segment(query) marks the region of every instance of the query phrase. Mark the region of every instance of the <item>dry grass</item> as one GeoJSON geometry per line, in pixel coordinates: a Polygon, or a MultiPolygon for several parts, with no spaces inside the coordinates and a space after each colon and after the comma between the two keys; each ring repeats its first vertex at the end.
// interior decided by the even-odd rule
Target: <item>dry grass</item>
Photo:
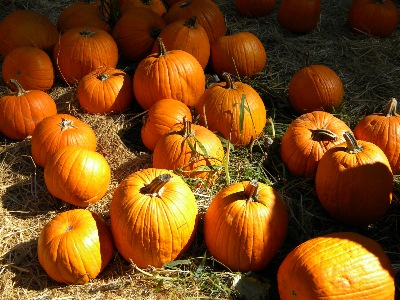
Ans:
{"type": "MultiPolygon", "coordinates": [[[[392,37],[385,40],[352,34],[346,26],[346,14],[351,0],[323,0],[321,21],[317,29],[306,35],[295,35],[285,31],[276,23],[277,5],[271,15],[258,19],[243,19],[235,13],[232,0],[217,0],[225,15],[231,32],[248,31],[255,33],[264,44],[268,55],[268,63],[262,74],[254,80],[244,79],[262,95],[274,124],[275,137],[270,147],[262,140],[252,149],[235,150],[231,158],[230,173],[232,182],[257,177],[260,181],[269,182],[278,190],[287,205],[290,215],[288,236],[286,242],[268,268],[258,274],[272,285],[265,299],[278,299],[276,287],[276,272],[281,261],[292,248],[309,238],[333,231],[357,231],[380,242],[389,256],[396,271],[396,281],[397,293],[400,285],[398,274],[400,266],[400,254],[398,222],[399,218],[399,180],[395,178],[394,200],[390,210],[384,218],[373,225],[361,228],[353,228],[339,224],[328,217],[317,201],[312,179],[299,178],[290,174],[280,160],[279,151],[279,141],[291,121],[297,116],[290,107],[286,98],[289,79],[301,67],[303,52],[309,52],[311,63],[327,65],[337,72],[345,85],[345,98],[342,107],[335,113],[352,128],[361,117],[375,111],[380,111],[391,97],[400,97],[400,33],[398,29],[392,37]]],[[[202,259],[206,250],[202,237],[201,227],[193,245],[179,266],[163,269],[149,269],[144,272],[127,263],[116,252],[108,267],[98,278],[83,286],[70,286],[60,285],[51,280],[38,263],[36,251],[37,238],[42,227],[59,212],[72,208],[49,194],[44,183],[43,170],[35,165],[30,154],[30,138],[17,143],[0,135],[0,257],[0,299],[101,299],[222,299],[232,297],[231,284],[235,274],[225,269],[209,257],[202,259]]],[[[121,180],[134,171],[151,166],[151,155],[140,142],[141,109],[135,104],[124,114],[113,116],[87,115],[80,110],[73,87],[67,87],[59,81],[50,93],[57,103],[59,112],[69,113],[89,123],[98,137],[98,151],[106,157],[112,169],[112,181],[108,192],[103,199],[88,208],[109,221],[108,208],[113,191],[121,180]]],[[[60,11],[74,1],[24,0],[7,0],[2,2],[0,20],[8,13],[16,9],[27,8],[38,10],[55,21],[60,11]]],[[[201,214],[205,212],[214,194],[226,184],[222,176],[214,187],[208,190],[194,188],[201,214]]],[[[271,135],[272,129],[269,125],[265,131],[265,142],[271,135]]],[[[4,85],[0,87],[0,95],[7,93],[8,89],[4,85]]],[[[133,72],[135,66],[123,65],[128,71],[133,72]]]]}

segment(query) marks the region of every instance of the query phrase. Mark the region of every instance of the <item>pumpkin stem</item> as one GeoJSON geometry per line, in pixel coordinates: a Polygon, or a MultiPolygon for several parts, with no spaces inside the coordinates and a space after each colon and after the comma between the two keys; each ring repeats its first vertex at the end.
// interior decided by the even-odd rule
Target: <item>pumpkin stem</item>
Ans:
{"type": "Polygon", "coordinates": [[[9,82],[14,85],[17,90],[17,92],[15,96],[18,97],[27,93],[28,93],[27,91],[23,89],[22,85],[16,80],[14,79],[10,79],[9,82]]]}
{"type": "Polygon", "coordinates": [[[68,119],[62,118],[62,121],[60,123],[56,124],[61,127],[61,131],[63,131],[67,129],[75,128],[77,127],[73,125],[73,121],[68,119]]]}
{"type": "Polygon", "coordinates": [[[101,81],[105,81],[109,79],[110,77],[110,75],[109,74],[101,73],[97,76],[97,79],[101,81]]]}
{"type": "Polygon", "coordinates": [[[191,17],[184,22],[184,26],[189,27],[187,28],[192,28],[196,29],[197,28],[196,23],[197,16],[193,16],[191,17]]]}
{"type": "Polygon", "coordinates": [[[160,57],[167,54],[168,53],[163,42],[162,43],[162,38],[158,37],[160,38],[157,38],[158,50],[158,57],[160,57]]]}
{"type": "Polygon", "coordinates": [[[226,83],[226,86],[224,86],[228,89],[236,89],[236,87],[233,82],[232,77],[228,72],[224,72],[222,75],[222,77],[226,83]]]}
{"type": "Polygon", "coordinates": [[[316,141],[333,141],[337,140],[338,136],[330,130],[323,128],[320,129],[310,129],[311,133],[311,138],[316,141]]]}
{"type": "Polygon", "coordinates": [[[180,8],[184,8],[190,6],[191,5],[191,1],[185,1],[187,2],[183,2],[180,6],[180,8]]]}
{"type": "Polygon", "coordinates": [[[187,116],[183,117],[183,122],[184,126],[183,131],[183,136],[186,138],[193,136],[194,136],[194,133],[191,127],[192,122],[185,117],[187,116]]]}
{"type": "Polygon", "coordinates": [[[357,143],[357,141],[354,135],[351,131],[346,131],[343,135],[346,141],[347,147],[346,151],[351,154],[356,154],[362,151],[363,151],[363,147],[357,143]]]}
{"type": "Polygon", "coordinates": [[[83,37],[93,37],[95,34],[96,33],[92,31],[87,28],[84,29],[84,30],[80,32],[80,35],[83,37]]]}
{"type": "Polygon", "coordinates": [[[140,0],[140,2],[146,5],[152,5],[152,1],[150,0],[140,0]]]}
{"type": "Polygon", "coordinates": [[[74,226],[70,225],[65,229],[65,232],[68,232],[72,230],[74,228],[72,227],[74,226]]]}
{"type": "Polygon", "coordinates": [[[258,201],[259,196],[258,192],[258,188],[259,186],[257,180],[254,179],[250,181],[245,188],[244,192],[247,198],[247,199],[246,203],[248,204],[254,201],[258,201]]]}
{"type": "Polygon", "coordinates": [[[165,184],[169,182],[171,180],[172,176],[171,174],[166,173],[160,175],[155,178],[148,184],[141,188],[140,192],[144,194],[150,195],[153,197],[161,197],[161,195],[164,189],[165,184]]]}
{"type": "Polygon", "coordinates": [[[397,105],[397,100],[395,98],[391,98],[391,99],[384,109],[383,114],[384,115],[387,117],[389,117],[397,115],[396,111],[397,105]]]}

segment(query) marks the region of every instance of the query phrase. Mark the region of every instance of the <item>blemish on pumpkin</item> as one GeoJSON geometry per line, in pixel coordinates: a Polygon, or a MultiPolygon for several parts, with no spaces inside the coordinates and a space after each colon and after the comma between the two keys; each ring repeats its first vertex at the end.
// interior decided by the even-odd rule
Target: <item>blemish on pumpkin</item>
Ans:
{"type": "Polygon", "coordinates": [[[291,291],[291,296],[294,298],[298,297],[297,296],[297,292],[294,290],[291,291]]]}
{"type": "Polygon", "coordinates": [[[73,228],[72,224],[71,226],[70,224],[66,229],[65,231],[68,232],[72,230],[73,228]]]}

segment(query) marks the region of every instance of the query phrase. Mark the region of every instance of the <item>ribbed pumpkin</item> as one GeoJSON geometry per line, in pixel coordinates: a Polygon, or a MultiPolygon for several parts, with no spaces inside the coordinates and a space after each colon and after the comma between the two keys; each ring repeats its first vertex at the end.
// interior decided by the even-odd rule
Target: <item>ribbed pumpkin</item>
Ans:
{"type": "Polygon", "coordinates": [[[395,30],[399,21],[399,13],[396,4],[391,0],[353,0],[348,13],[348,24],[352,31],[357,33],[370,35],[382,38],[389,37],[395,30]]]}
{"type": "Polygon", "coordinates": [[[327,150],[346,141],[342,135],[347,131],[351,130],[344,122],[328,112],[320,111],[313,112],[304,114],[293,120],[282,137],[280,148],[281,158],[291,172],[296,175],[308,177],[315,175],[319,161],[327,150]]]}
{"type": "Polygon", "coordinates": [[[148,56],[140,62],[133,76],[133,86],[135,98],[141,107],[146,110],[150,108],[154,103],[162,99],[169,98],[178,100],[190,107],[194,107],[198,100],[205,90],[205,75],[202,67],[195,57],[186,51],[180,50],[171,50],[167,51],[161,39],[158,39],[159,51],[148,56]]]}
{"type": "Polygon", "coordinates": [[[44,175],[45,183],[49,192],[55,197],[79,207],[86,207],[90,204],[99,201],[107,192],[111,177],[111,171],[107,161],[101,154],[94,151],[86,149],[80,146],[70,145],[61,148],[53,155],[49,158],[44,169],[44,175]]]}
{"type": "Polygon", "coordinates": [[[213,257],[233,271],[245,272],[262,270],[267,266],[283,243],[287,233],[288,223],[288,214],[284,203],[276,191],[270,186],[253,180],[234,183],[218,192],[207,209],[204,219],[204,236],[207,249],[213,257]]]}
{"type": "Polygon", "coordinates": [[[7,54],[2,64],[2,74],[3,80],[11,89],[15,90],[15,86],[9,82],[11,78],[18,81],[25,90],[38,90],[47,91],[52,88],[54,83],[55,73],[52,61],[49,55],[44,51],[38,48],[32,47],[20,47],[14,49],[7,54]]]}
{"type": "MultiPolygon", "coordinates": [[[[191,18],[184,20],[178,20],[167,25],[161,32],[159,36],[163,41],[165,48],[171,50],[183,50],[193,55],[199,62],[204,70],[210,58],[210,44],[207,33],[202,26],[197,21],[197,16],[192,16],[191,18]]],[[[155,43],[152,50],[152,53],[158,53],[158,44],[155,43]]]]}
{"type": "Polygon", "coordinates": [[[225,18],[223,14],[217,5],[213,1],[209,0],[180,0],[170,7],[170,8],[164,17],[165,22],[168,24],[181,19],[187,19],[193,16],[197,16],[197,22],[202,25],[207,33],[211,45],[217,38],[226,34],[226,27],[225,18]]]}
{"type": "Polygon", "coordinates": [[[234,82],[229,73],[224,73],[225,82],[218,83],[214,84],[206,90],[200,98],[195,108],[195,113],[200,116],[200,123],[211,130],[220,132],[225,139],[230,140],[232,144],[239,147],[248,145],[258,138],[262,133],[266,124],[266,109],[262,99],[256,91],[249,85],[238,81],[234,82]]]}
{"type": "Polygon", "coordinates": [[[12,139],[21,140],[32,134],[35,128],[40,121],[49,116],[57,114],[57,109],[54,100],[45,92],[38,90],[32,90],[26,91],[16,80],[12,79],[10,81],[15,87],[18,90],[0,98],[0,131],[6,136],[12,139]]]}
{"type": "Polygon", "coordinates": [[[352,132],[346,132],[344,136],[347,142],[337,146],[328,150],[321,159],[318,165],[315,180],[315,186],[318,198],[321,204],[333,218],[349,225],[358,226],[368,225],[377,221],[385,215],[388,210],[392,200],[393,184],[393,176],[388,159],[382,150],[373,143],[360,140],[356,140],[352,132]]]}
{"type": "Polygon", "coordinates": [[[243,16],[253,18],[257,18],[269,15],[273,10],[276,4],[276,0],[235,0],[235,8],[238,13],[243,16]]]}
{"type": "Polygon", "coordinates": [[[397,105],[397,100],[393,97],[387,104],[383,112],[371,114],[366,116],[358,122],[353,131],[356,138],[360,140],[371,142],[381,148],[387,157],[394,175],[400,175],[400,138],[398,134],[400,131],[400,115],[398,115],[396,111],[397,105]]]}
{"type": "Polygon", "coordinates": [[[94,70],[100,67],[108,67],[115,68],[118,61],[118,48],[112,36],[107,32],[101,29],[94,27],[75,27],[68,30],[63,34],[54,48],[53,59],[57,71],[59,75],[67,84],[72,85],[78,84],[80,79],[94,70]]]}
{"type": "Polygon", "coordinates": [[[126,261],[134,263],[141,268],[145,268],[149,266],[160,267],[166,263],[175,260],[188,250],[195,236],[198,220],[198,210],[195,198],[188,185],[178,176],[166,170],[152,168],[148,168],[136,172],[128,176],[119,184],[114,193],[111,201],[110,210],[111,229],[117,249],[126,261]]]}
{"type": "Polygon", "coordinates": [[[177,171],[182,173],[183,176],[201,179],[198,185],[209,185],[219,176],[224,157],[224,151],[220,139],[212,132],[206,128],[197,124],[193,124],[188,120],[183,120],[183,122],[173,126],[171,130],[162,136],[159,140],[154,149],[153,156],[153,167],[177,171]]]}
{"type": "Polygon", "coordinates": [[[31,143],[31,151],[32,157],[37,166],[44,168],[49,158],[55,154],[62,147],[70,145],[78,145],[90,150],[95,151],[97,142],[96,135],[90,126],[86,123],[68,114],[57,114],[43,119],[36,127],[32,134],[31,143]]]}
{"type": "Polygon", "coordinates": [[[264,46],[257,36],[249,32],[241,32],[220,37],[211,45],[211,53],[210,57],[211,65],[215,72],[219,75],[221,75],[225,72],[243,77],[253,77],[264,69],[267,61],[267,55],[264,46]]]}
{"type": "Polygon", "coordinates": [[[132,62],[138,62],[150,54],[156,40],[161,31],[166,25],[162,17],[153,11],[142,7],[138,7],[130,9],[121,16],[113,29],[112,34],[118,46],[118,47],[124,58],[132,62]]]}
{"type": "Polygon", "coordinates": [[[123,4],[120,7],[121,12],[122,14],[134,7],[140,7],[147,8],[153,11],[159,15],[164,16],[167,11],[167,10],[162,0],[125,0],[123,4]]]}
{"type": "Polygon", "coordinates": [[[121,70],[114,68],[106,68],[99,68],[91,72],[80,80],[77,89],[77,94],[78,100],[82,108],[87,112],[94,114],[120,113],[129,107],[133,99],[133,94],[132,79],[128,74],[121,70]]]}
{"type": "Polygon", "coordinates": [[[375,240],[353,232],[336,232],[305,241],[290,252],[280,265],[277,276],[279,294],[281,300],[340,299],[347,300],[362,299],[366,300],[387,299],[395,299],[394,270],[388,257],[380,245],[375,240]]]}
{"type": "Polygon", "coordinates": [[[111,232],[105,221],[96,214],[88,210],[80,209],[75,209],[60,213],[46,224],[41,231],[38,240],[38,256],[39,262],[48,275],[54,280],[60,283],[73,284],[84,284],[97,277],[104,269],[111,260],[113,252],[113,244],[111,232]]]}
{"type": "Polygon", "coordinates": [[[185,118],[190,121],[192,121],[192,117],[190,109],[186,105],[180,101],[173,99],[162,99],[153,104],[150,108],[146,114],[143,119],[143,124],[141,130],[141,138],[144,145],[151,151],[153,151],[157,143],[162,136],[170,130],[175,125],[182,122],[183,118],[185,118]]]}
{"type": "Polygon", "coordinates": [[[56,27],[48,18],[33,10],[17,10],[8,14],[0,23],[0,54],[4,57],[12,50],[19,47],[29,46],[39,48],[49,53],[51,53],[55,44],[58,42],[58,31],[56,27]]]}
{"type": "Polygon", "coordinates": [[[278,23],[285,29],[292,32],[304,34],[309,32],[315,29],[320,19],[321,7],[321,0],[282,0],[278,10],[278,14],[277,19],[278,23]]]}

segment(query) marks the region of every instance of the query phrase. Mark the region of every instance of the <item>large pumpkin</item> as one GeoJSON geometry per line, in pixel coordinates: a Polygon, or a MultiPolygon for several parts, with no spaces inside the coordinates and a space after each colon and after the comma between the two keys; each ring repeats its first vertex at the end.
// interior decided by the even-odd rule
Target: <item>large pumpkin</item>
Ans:
{"type": "Polygon", "coordinates": [[[110,207],[111,228],[116,247],[125,260],[136,265],[141,268],[146,268],[150,266],[159,267],[177,258],[187,251],[192,242],[196,232],[198,220],[198,210],[195,198],[188,185],[178,176],[166,170],[152,168],[148,168],[136,172],[130,175],[119,184],[113,195],[110,207]]]}
{"type": "Polygon", "coordinates": [[[84,284],[97,277],[104,269],[112,258],[113,250],[113,245],[112,236],[108,226],[98,215],[87,210],[81,209],[75,209],[60,213],[45,225],[40,233],[38,241],[38,256],[39,262],[48,275],[54,280],[60,283],[73,284],[84,284]]]}
{"type": "Polygon", "coordinates": [[[373,143],[382,149],[388,159],[394,175],[400,174],[400,116],[396,113],[397,101],[394,97],[388,103],[386,107],[382,113],[377,113],[366,116],[358,122],[353,131],[356,138],[360,140],[368,141],[373,143]]]}
{"type": "Polygon", "coordinates": [[[70,145],[61,148],[53,155],[49,159],[44,169],[44,179],[48,190],[53,196],[76,206],[82,207],[86,207],[90,204],[99,201],[107,192],[111,177],[111,171],[107,161],[101,154],[91,150],[86,149],[80,146],[70,145]]]}
{"type": "Polygon", "coordinates": [[[275,6],[276,2],[276,0],[235,0],[235,8],[238,13],[243,16],[253,18],[257,18],[269,15],[273,10],[275,6]]]}
{"type": "Polygon", "coordinates": [[[279,294],[281,300],[339,299],[346,300],[362,299],[366,300],[387,299],[395,299],[394,270],[388,257],[380,245],[374,240],[354,232],[336,232],[305,241],[290,252],[280,265],[277,276],[279,294]]]}
{"type": "Polygon", "coordinates": [[[351,132],[346,132],[344,135],[346,143],[334,147],[325,152],[318,165],[315,180],[315,186],[318,198],[321,204],[333,218],[347,224],[355,226],[369,225],[377,221],[385,215],[389,208],[392,199],[393,185],[393,176],[388,159],[384,153],[379,147],[372,143],[360,140],[356,140],[354,136],[351,132]]]}
{"type": "Polygon", "coordinates": [[[82,146],[83,147],[90,150],[95,151],[97,142],[96,135],[90,126],[86,123],[68,114],[57,114],[43,119],[36,127],[32,134],[31,143],[31,151],[32,157],[37,166],[44,168],[49,158],[57,152],[61,148],[65,146],[72,145],[82,146]]]}
{"type": "Polygon", "coordinates": [[[21,140],[25,139],[27,136],[32,135],[35,128],[40,121],[47,117],[57,114],[57,109],[54,100],[45,92],[38,90],[32,90],[26,91],[16,80],[12,79],[10,81],[14,86],[17,91],[4,96],[0,98],[0,130],[3,134],[12,139],[21,140]]]}
{"type": "Polygon", "coordinates": [[[135,98],[141,107],[146,110],[150,108],[154,103],[162,99],[169,98],[178,100],[190,107],[194,107],[205,89],[205,75],[202,67],[195,57],[186,51],[180,50],[170,50],[166,49],[161,39],[158,39],[159,51],[148,56],[140,62],[133,76],[133,86],[135,98]]]}
{"type": "Polygon", "coordinates": [[[347,131],[351,130],[344,122],[328,112],[320,111],[309,112],[298,117],[289,125],[282,138],[280,148],[281,158],[291,172],[296,175],[308,177],[315,175],[319,161],[327,150],[346,141],[342,135],[347,131]]]}
{"type": "Polygon", "coordinates": [[[288,214],[284,203],[278,194],[271,186],[255,181],[243,181],[231,185],[221,190],[213,199],[205,214],[204,221],[204,236],[207,249],[214,258],[232,270],[244,272],[262,270],[267,266],[283,243],[286,236],[288,225],[288,214]]]}

